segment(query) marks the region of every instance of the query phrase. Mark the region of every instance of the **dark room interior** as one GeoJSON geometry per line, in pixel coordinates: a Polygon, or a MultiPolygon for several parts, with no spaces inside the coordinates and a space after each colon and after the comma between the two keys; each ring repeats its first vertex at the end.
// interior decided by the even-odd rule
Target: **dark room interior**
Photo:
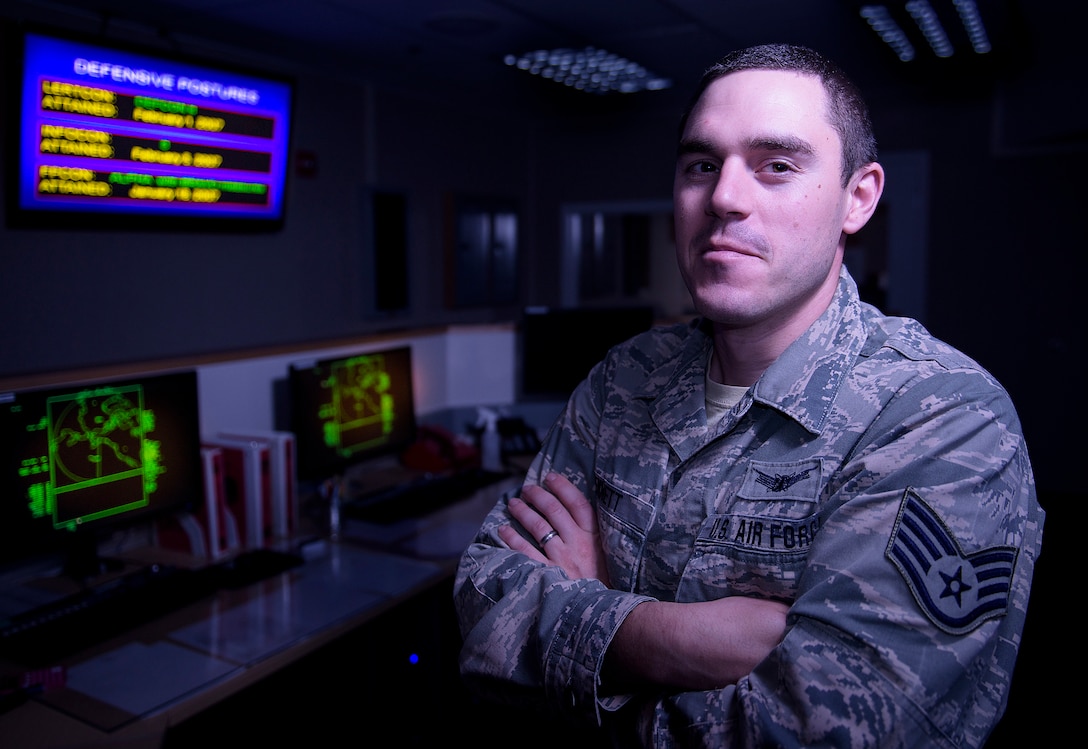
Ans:
{"type": "MultiPolygon", "coordinates": [[[[671,209],[675,130],[699,74],[725,52],[752,44],[784,41],[812,46],[840,64],[867,97],[889,186],[883,208],[847,252],[847,264],[888,312],[909,315],[983,365],[1008,389],[1023,424],[1047,524],[1008,710],[986,747],[1016,747],[1071,731],[1068,694],[1051,679],[1071,658],[1058,630],[1059,588],[1071,557],[1072,511],[1087,499],[1070,433],[1085,416],[1084,406],[1053,406],[1054,393],[1084,381],[1084,312],[1077,311],[1086,252],[1080,221],[1088,191],[1076,168],[1088,155],[1082,3],[1055,0],[976,0],[989,40],[977,52],[949,0],[933,0],[956,53],[942,57],[929,48],[899,1],[885,4],[910,33],[909,51],[878,34],[868,4],[854,0],[404,0],[8,0],[0,10],[0,45],[8,74],[1,77],[0,168],[2,172],[0,392],[174,368],[199,370],[201,396],[235,378],[201,407],[203,437],[229,428],[283,431],[290,363],[413,342],[414,367],[449,364],[439,383],[416,384],[415,415],[479,439],[476,405],[488,405],[489,372],[517,359],[526,309],[566,307],[636,308],[662,321],[695,314],[672,272],[671,209]],[[278,155],[282,215],[230,222],[165,218],[97,219],[77,211],[43,216],[18,204],[20,52],[24,33],[55,36],[241,74],[286,90],[289,134],[278,155]],[[572,60],[603,50],[619,58],[628,77],[608,90],[569,78],[544,51],[559,49],[572,60]],[[575,230],[606,236],[591,254],[573,238],[575,230]],[[239,423],[234,414],[259,409],[261,423],[239,423]],[[243,380],[266,360],[273,375],[243,380]],[[492,358],[491,339],[508,346],[492,358]]],[[[457,681],[448,560],[431,560],[399,605],[377,605],[365,624],[307,643],[305,660],[274,653],[255,667],[253,683],[215,698],[189,695],[187,709],[146,720],[163,747],[200,746],[218,731],[220,740],[330,744],[361,723],[399,725],[402,746],[431,746],[460,732],[486,743],[457,681]],[[397,647],[409,638],[428,650],[421,668],[404,670],[397,647]]],[[[145,746],[139,723],[63,689],[30,701],[40,720],[64,715],[48,746],[61,746],[94,713],[102,745],[145,746]]],[[[520,412],[513,401],[530,401],[515,365],[499,396],[540,430],[551,422],[551,399],[520,412]]],[[[69,686],[88,671],[69,668],[69,686]]]]}

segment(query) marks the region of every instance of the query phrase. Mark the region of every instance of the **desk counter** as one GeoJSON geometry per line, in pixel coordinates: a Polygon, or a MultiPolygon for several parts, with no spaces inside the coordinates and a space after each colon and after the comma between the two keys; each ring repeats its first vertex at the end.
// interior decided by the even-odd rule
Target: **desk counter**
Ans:
{"type": "MultiPolygon", "coordinates": [[[[502,494],[516,489],[520,482],[514,477],[427,517],[384,525],[346,524],[338,541],[322,539],[304,546],[307,561],[300,567],[240,590],[225,590],[60,663],[65,673],[64,687],[47,689],[0,716],[0,749],[90,746],[160,747],[168,729],[345,635],[450,575],[461,550],[468,544],[483,517],[502,494]]],[[[2,664],[7,674],[13,673],[11,664],[2,664]]]]}

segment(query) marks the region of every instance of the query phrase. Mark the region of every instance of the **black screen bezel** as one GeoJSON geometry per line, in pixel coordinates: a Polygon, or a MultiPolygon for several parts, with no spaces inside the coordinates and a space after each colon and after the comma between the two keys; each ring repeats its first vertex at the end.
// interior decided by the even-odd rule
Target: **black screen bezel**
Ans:
{"type": "Polygon", "coordinates": [[[570,306],[561,307],[533,306],[523,308],[519,323],[517,342],[517,396],[519,400],[529,402],[565,402],[594,365],[602,359],[611,347],[651,328],[655,318],[653,305],[631,304],[626,305],[570,306]]]}

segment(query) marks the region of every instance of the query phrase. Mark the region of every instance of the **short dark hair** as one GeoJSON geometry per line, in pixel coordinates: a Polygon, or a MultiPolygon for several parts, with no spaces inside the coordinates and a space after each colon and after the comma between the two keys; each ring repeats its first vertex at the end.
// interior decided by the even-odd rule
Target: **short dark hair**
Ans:
{"type": "Polygon", "coordinates": [[[877,161],[877,147],[868,108],[860,92],[855,85],[837,65],[814,50],[801,46],[782,44],[767,44],[731,51],[705,71],[681,118],[680,127],[681,138],[691,112],[710,84],[731,73],[746,70],[770,70],[791,71],[819,78],[824,87],[828,102],[828,121],[839,135],[842,148],[842,182],[844,187],[854,172],[863,165],[877,161]]]}

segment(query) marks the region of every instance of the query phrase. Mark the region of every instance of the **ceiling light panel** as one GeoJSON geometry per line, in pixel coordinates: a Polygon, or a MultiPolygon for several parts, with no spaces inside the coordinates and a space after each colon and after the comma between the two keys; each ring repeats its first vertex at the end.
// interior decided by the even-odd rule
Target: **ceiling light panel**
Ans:
{"type": "Polygon", "coordinates": [[[905,7],[915,21],[919,29],[937,57],[949,57],[954,53],[954,49],[936,13],[927,0],[910,0],[905,7]]]}
{"type": "Polygon", "coordinates": [[[508,54],[504,61],[507,65],[581,91],[597,94],[623,93],[627,94],[645,90],[658,90],[668,88],[672,85],[671,80],[655,75],[636,63],[602,49],[587,46],[583,49],[562,48],[550,50],[538,50],[520,55],[508,54]]]}
{"type": "Polygon", "coordinates": [[[882,5],[863,5],[860,10],[861,15],[882,40],[891,47],[901,61],[907,62],[915,58],[915,50],[908,37],[892,16],[887,7],[882,5]]]}
{"type": "Polygon", "coordinates": [[[891,47],[900,60],[907,62],[917,58],[915,44],[924,39],[923,49],[927,44],[936,58],[950,58],[959,50],[966,49],[968,42],[975,53],[985,54],[991,51],[991,44],[977,2],[973,0],[908,0],[899,3],[861,4],[859,10],[860,15],[883,41],[891,47]]]}
{"type": "Polygon", "coordinates": [[[984,54],[991,51],[991,44],[976,3],[972,0],[954,0],[954,4],[963,24],[975,53],[984,54]]]}

